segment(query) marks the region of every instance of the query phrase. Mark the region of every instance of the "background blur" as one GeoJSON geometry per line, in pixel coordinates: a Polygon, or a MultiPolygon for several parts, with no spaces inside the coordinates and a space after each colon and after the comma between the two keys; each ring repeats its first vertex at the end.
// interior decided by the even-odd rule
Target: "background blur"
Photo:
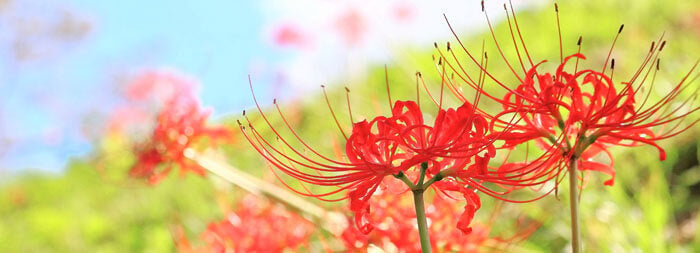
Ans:
{"type": "MultiPolygon", "coordinates": [[[[203,106],[213,108],[212,123],[235,129],[242,110],[253,107],[248,85],[249,74],[262,105],[270,106],[274,97],[282,100],[283,108],[295,116],[297,130],[313,142],[331,148],[324,139],[338,137],[322,100],[319,85],[326,84],[337,108],[344,108],[344,86],[350,87],[359,114],[374,115],[373,103],[384,103],[384,64],[388,65],[393,99],[412,98],[415,71],[421,71],[429,83],[439,83],[432,58],[434,42],[455,41],[441,15],[445,13],[467,46],[475,51],[492,41],[477,1],[441,1],[429,4],[418,1],[389,0],[370,5],[361,1],[283,0],[245,1],[168,1],[0,0],[0,149],[0,252],[55,252],[158,252],[175,250],[173,227],[180,225],[195,244],[208,223],[224,217],[222,206],[234,205],[244,193],[215,177],[180,176],[175,172],[156,187],[126,176],[136,159],[131,147],[148,137],[165,97],[177,90],[170,82],[144,84],[136,80],[153,73],[180,76],[190,81],[203,106]]],[[[614,148],[617,177],[615,187],[602,186],[608,176],[592,173],[582,196],[585,247],[605,251],[700,252],[700,215],[699,127],[692,128],[679,137],[663,142],[669,157],[661,163],[655,149],[650,147],[614,148]]],[[[626,27],[615,49],[616,76],[629,76],[646,53],[650,42],[663,34],[669,42],[662,57],[662,68],[657,81],[659,86],[675,84],[700,56],[700,3],[692,1],[559,1],[564,48],[573,53],[578,36],[583,34],[588,66],[600,66],[621,22],[626,27]]],[[[516,244],[516,251],[546,252],[568,250],[568,201],[551,196],[537,202],[520,205],[505,205],[502,219],[524,215],[543,224],[531,237],[516,244]]],[[[538,59],[556,60],[559,51],[552,1],[514,1],[527,46],[538,59]]],[[[235,142],[220,149],[230,164],[274,183],[274,178],[240,135],[235,142]]],[[[507,40],[507,23],[503,23],[502,1],[487,1],[487,11],[498,36],[507,40]]],[[[476,219],[483,218],[496,206],[487,200],[476,219]]]]}

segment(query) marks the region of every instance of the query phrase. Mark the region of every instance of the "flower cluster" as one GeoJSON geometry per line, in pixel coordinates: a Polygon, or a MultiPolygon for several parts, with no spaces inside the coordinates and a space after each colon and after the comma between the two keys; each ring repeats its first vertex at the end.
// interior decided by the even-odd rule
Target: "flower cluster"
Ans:
{"type": "MultiPolygon", "coordinates": [[[[291,189],[300,194],[328,201],[335,201],[349,197],[351,210],[355,215],[355,224],[362,233],[368,233],[374,228],[370,219],[370,199],[379,188],[392,188],[403,181],[410,189],[423,191],[432,184],[441,191],[463,194],[466,204],[457,226],[466,233],[471,231],[470,224],[475,212],[481,206],[477,190],[493,196],[499,196],[522,184],[520,176],[510,176],[514,171],[503,173],[489,167],[488,163],[495,155],[496,149],[493,144],[496,138],[491,132],[489,123],[472,104],[466,103],[455,109],[440,108],[433,123],[425,122],[419,103],[412,101],[396,101],[391,108],[391,116],[380,116],[354,123],[351,134],[347,135],[340,129],[346,139],[344,156],[334,160],[324,156],[303,141],[290,125],[275,102],[276,109],[291,134],[305,149],[298,149],[274,127],[258,104],[258,109],[264,122],[271,128],[280,145],[276,147],[261,134],[246,115],[248,126],[240,125],[243,133],[250,143],[273,168],[299,180],[304,190],[299,190],[287,185],[291,189]],[[317,186],[332,187],[325,192],[312,192],[306,187],[306,183],[317,186]],[[490,190],[487,183],[494,183],[500,190],[490,190]],[[346,190],[348,195],[340,197],[330,197],[346,190]]],[[[332,117],[338,121],[331,108],[332,117]]],[[[403,186],[398,192],[407,191],[403,186]]]]}
{"type": "MultiPolygon", "coordinates": [[[[359,227],[369,226],[364,222],[369,214],[369,199],[385,176],[402,174],[411,175],[413,183],[418,180],[417,174],[422,163],[427,163],[426,173],[436,179],[452,176],[465,179],[462,185],[444,189],[463,193],[467,199],[468,210],[476,210],[479,206],[479,200],[473,189],[465,188],[471,184],[470,178],[486,174],[488,160],[495,155],[495,149],[487,133],[487,123],[467,105],[454,109],[440,110],[432,126],[426,125],[420,109],[414,101],[397,101],[394,106],[391,117],[378,116],[369,122],[363,121],[353,124],[353,131],[346,144],[346,154],[350,162],[358,165],[359,169],[374,176],[374,180],[364,180],[350,191],[351,208],[355,213],[359,227]],[[376,134],[371,130],[376,129],[376,134]]],[[[473,216],[473,211],[465,211],[463,230],[469,231],[468,224],[473,216]]],[[[448,185],[447,180],[435,186],[448,185]]]]}
{"type": "MultiPolygon", "coordinates": [[[[658,101],[654,102],[649,101],[649,95],[637,95],[643,87],[645,77],[640,81],[637,76],[616,86],[610,76],[602,72],[586,69],[571,73],[564,70],[567,63],[574,58],[586,59],[580,53],[565,58],[554,74],[537,72],[536,66],[531,69],[522,84],[507,94],[504,100],[513,102],[516,107],[530,109],[517,111],[504,106],[504,113],[516,113],[522,116],[524,124],[520,125],[515,131],[504,135],[506,145],[513,146],[531,140],[549,140],[555,147],[553,154],[559,157],[565,157],[564,161],[575,159],[580,170],[594,170],[609,174],[613,177],[604,183],[612,186],[614,179],[613,159],[607,148],[613,146],[634,146],[642,144],[652,145],[659,150],[661,161],[666,157],[664,150],[655,142],[678,134],[694,123],[680,128],[678,123],[688,115],[699,109],[694,107],[687,111],[681,111],[685,104],[672,105],[673,101],[683,90],[686,79],[680,82],[668,93],[658,101]],[[592,159],[601,152],[606,153],[610,164],[600,163],[592,159]],[[654,132],[655,127],[662,127],[672,124],[674,125],[654,132]]],[[[644,64],[638,72],[644,71],[644,64]]]]}
{"type": "Polygon", "coordinates": [[[189,92],[172,94],[156,117],[156,125],[147,141],[136,146],[137,160],[130,172],[131,177],[147,178],[151,184],[156,184],[172,170],[173,166],[177,166],[182,173],[188,171],[203,175],[205,171],[198,164],[185,157],[185,151],[189,148],[193,148],[196,143],[207,137],[211,143],[230,141],[233,132],[223,127],[215,127],[207,126],[206,121],[211,111],[202,109],[199,102],[193,94],[189,92]]]}
{"type": "Polygon", "coordinates": [[[301,247],[306,247],[311,236],[315,231],[313,224],[294,213],[288,211],[284,208],[249,194],[241,200],[235,211],[228,215],[225,220],[209,224],[206,231],[202,233],[201,238],[206,244],[199,248],[192,247],[186,237],[180,232],[176,239],[179,252],[282,252],[286,250],[297,250],[301,247]]]}
{"type": "MultiPolygon", "coordinates": [[[[460,62],[448,43],[447,54],[437,48],[444,66],[457,74],[459,80],[474,88],[485,97],[502,105],[502,111],[485,115],[496,129],[507,124],[508,129],[498,134],[498,139],[504,141],[503,148],[512,149],[519,145],[533,141],[545,152],[538,159],[528,162],[510,162],[503,165],[500,171],[508,171],[514,168],[530,173],[533,180],[547,180],[559,176],[561,171],[566,171],[573,164],[579,170],[589,170],[602,172],[612,176],[604,183],[611,186],[614,182],[613,158],[608,148],[612,146],[635,146],[645,144],[656,147],[659,151],[661,160],[665,159],[665,151],[655,142],[677,135],[695,124],[697,120],[683,124],[683,120],[700,108],[691,104],[694,97],[680,98],[693,80],[690,76],[695,70],[697,62],[687,74],[658,100],[652,101],[654,84],[659,66],[659,56],[666,43],[662,40],[652,42],[649,52],[630,78],[620,82],[614,81],[615,59],[611,59],[612,47],[600,70],[589,68],[579,69],[579,61],[587,59],[581,52],[582,37],[577,41],[578,52],[566,57],[560,56],[561,60],[555,71],[543,72],[540,67],[545,61],[534,64],[525,44],[515,18],[508,17],[510,32],[517,54],[520,66],[510,63],[504,55],[492,29],[494,42],[509,69],[519,81],[516,87],[509,87],[489,73],[482,61],[476,60],[457,37],[459,44],[481,75],[489,78],[505,90],[506,94],[501,98],[476,83],[464,67],[468,63],[460,62]],[[606,163],[595,159],[601,153],[606,154],[606,163]],[[514,117],[518,119],[515,124],[511,124],[514,117]],[[517,72],[519,66],[523,73],[517,72]]],[[[450,88],[459,99],[464,97],[460,89],[450,88]]],[[[624,27],[621,25],[613,42],[613,47],[624,27]]]]}

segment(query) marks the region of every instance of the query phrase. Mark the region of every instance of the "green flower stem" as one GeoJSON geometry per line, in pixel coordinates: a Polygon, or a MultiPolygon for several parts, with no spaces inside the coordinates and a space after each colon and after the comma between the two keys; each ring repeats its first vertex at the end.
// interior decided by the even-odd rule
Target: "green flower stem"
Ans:
{"type": "MultiPolygon", "coordinates": [[[[427,162],[425,162],[421,163],[421,165],[420,174],[417,185],[422,186],[424,182],[425,176],[427,170],[428,164],[427,162]]],[[[425,189],[424,187],[423,189],[425,189]]]]}
{"type": "Polygon", "coordinates": [[[403,172],[399,172],[398,174],[394,175],[394,177],[402,181],[412,190],[416,188],[416,185],[408,179],[403,172]]]}
{"type": "Polygon", "coordinates": [[[419,231],[422,253],[428,253],[432,252],[426,215],[425,212],[424,199],[423,195],[426,189],[433,183],[442,179],[443,175],[440,173],[434,176],[425,183],[425,175],[427,170],[428,164],[424,162],[421,165],[420,174],[416,184],[414,184],[402,171],[393,176],[401,180],[409,186],[413,194],[415,211],[416,211],[416,218],[419,231]]]}
{"type": "Polygon", "coordinates": [[[577,159],[570,159],[569,170],[570,196],[571,227],[572,237],[572,249],[573,253],[577,253],[581,252],[581,241],[580,230],[579,209],[578,186],[577,170],[576,166],[577,162],[577,159]]]}
{"type": "Polygon", "coordinates": [[[423,188],[426,189],[431,185],[436,182],[442,180],[444,177],[441,171],[435,175],[429,180],[423,184],[423,188]]]}
{"type": "Polygon", "coordinates": [[[415,205],[417,222],[419,233],[422,251],[424,253],[428,253],[432,252],[432,251],[426,217],[424,205],[423,195],[424,191],[423,189],[416,189],[418,190],[413,190],[414,204],[415,205]]]}

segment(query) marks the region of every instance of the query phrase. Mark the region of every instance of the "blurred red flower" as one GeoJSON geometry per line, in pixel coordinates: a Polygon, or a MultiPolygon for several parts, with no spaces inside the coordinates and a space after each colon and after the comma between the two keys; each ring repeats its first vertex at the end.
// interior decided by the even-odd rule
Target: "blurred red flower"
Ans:
{"type": "Polygon", "coordinates": [[[223,127],[213,127],[206,124],[210,111],[201,108],[199,102],[191,92],[174,93],[164,104],[156,119],[156,125],[147,141],[138,144],[135,149],[137,160],[130,172],[130,176],[148,179],[150,183],[155,184],[167,175],[175,165],[183,174],[188,171],[203,175],[204,171],[202,167],[185,156],[185,152],[190,148],[195,148],[199,141],[207,139],[211,145],[232,140],[232,132],[223,127]]]}
{"type": "MultiPolygon", "coordinates": [[[[376,194],[371,201],[374,208],[372,217],[376,222],[376,227],[370,234],[363,234],[354,227],[350,226],[344,232],[341,237],[348,250],[353,251],[366,251],[370,244],[374,245],[387,251],[394,249],[398,252],[422,252],[417,228],[415,224],[416,215],[411,198],[406,195],[391,194],[385,191],[376,194]]],[[[487,249],[496,249],[505,250],[510,244],[528,237],[537,227],[534,223],[524,226],[508,238],[490,237],[491,224],[475,223],[472,227],[472,232],[467,234],[455,228],[454,224],[459,222],[461,207],[464,201],[460,199],[454,199],[447,195],[436,194],[426,207],[426,215],[429,223],[430,239],[433,250],[437,252],[477,252],[487,249]]]]}
{"type": "Polygon", "coordinates": [[[180,230],[176,237],[179,252],[282,252],[290,250],[296,251],[301,247],[308,247],[309,238],[315,231],[313,224],[294,213],[288,211],[282,207],[256,197],[249,195],[242,199],[234,212],[229,214],[225,220],[210,223],[206,231],[202,233],[201,238],[206,243],[202,247],[196,248],[192,247],[180,230]]]}

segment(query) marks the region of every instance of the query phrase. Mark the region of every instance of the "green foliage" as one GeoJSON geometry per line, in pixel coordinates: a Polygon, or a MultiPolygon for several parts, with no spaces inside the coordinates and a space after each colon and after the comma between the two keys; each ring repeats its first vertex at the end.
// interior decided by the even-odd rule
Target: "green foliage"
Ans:
{"type": "MultiPolygon", "coordinates": [[[[133,181],[110,181],[100,175],[95,165],[85,161],[74,161],[69,165],[65,174],[56,176],[49,175],[29,174],[18,177],[3,185],[0,194],[0,251],[9,252],[161,252],[174,250],[169,228],[176,224],[183,223],[200,230],[204,228],[209,220],[217,219],[221,216],[214,200],[212,187],[205,179],[193,177],[179,179],[171,178],[156,187],[133,181]]],[[[127,171],[121,168],[122,174],[127,171]]]]}

